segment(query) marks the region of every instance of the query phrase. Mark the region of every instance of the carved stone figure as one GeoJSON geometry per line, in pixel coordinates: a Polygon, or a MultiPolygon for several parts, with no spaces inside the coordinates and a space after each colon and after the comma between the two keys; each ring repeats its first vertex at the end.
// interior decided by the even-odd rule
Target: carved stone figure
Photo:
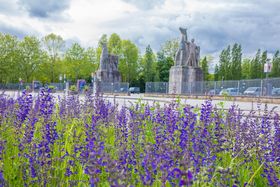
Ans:
{"type": "Polygon", "coordinates": [[[202,70],[199,66],[200,54],[200,47],[195,44],[194,39],[192,39],[190,43],[187,38],[187,29],[181,28],[182,27],[179,28],[181,35],[181,36],[178,50],[177,50],[175,58],[175,65],[171,67],[169,74],[169,93],[171,94],[175,93],[176,94],[191,94],[199,91],[200,88],[195,85],[199,82],[204,80],[203,79],[203,74],[202,70]]]}
{"type": "Polygon", "coordinates": [[[200,56],[200,47],[198,46],[194,43],[194,39],[193,38],[191,42],[188,41],[187,36],[187,29],[183,28],[180,27],[179,29],[181,33],[181,37],[178,51],[176,52],[175,61],[175,66],[185,66],[198,67],[198,64],[200,56]]]}
{"type": "Polygon", "coordinates": [[[196,67],[197,57],[197,47],[195,43],[194,44],[194,39],[192,39],[188,46],[189,46],[189,54],[187,62],[187,66],[189,66],[196,67]]]}
{"type": "Polygon", "coordinates": [[[99,69],[104,70],[105,70],[108,68],[106,67],[108,63],[108,52],[107,45],[105,44],[103,44],[102,49],[102,51],[100,59],[100,65],[99,69]]]}
{"type": "Polygon", "coordinates": [[[120,74],[118,70],[118,56],[114,55],[108,53],[108,51],[106,43],[104,44],[103,44],[101,56],[100,61],[100,65],[96,75],[98,80],[102,82],[120,82],[121,80],[120,74]]]}
{"type": "Polygon", "coordinates": [[[111,71],[118,71],[118,57],[115,55],[109,55],[109,62],[111,71]]]}
{"type": "Polygon", "coordinates": [[[186,28],[182,28],[180,27],[179,29],[181,33],[181,37],[178,51],[176,53],[175,61],[176,65],[175,63],[176,66],[180,66],[184,65],[184,63],[187,59],[188,54],[186,53],[188,52],[186,44],[187,44],[187,30],[186,28]]]}

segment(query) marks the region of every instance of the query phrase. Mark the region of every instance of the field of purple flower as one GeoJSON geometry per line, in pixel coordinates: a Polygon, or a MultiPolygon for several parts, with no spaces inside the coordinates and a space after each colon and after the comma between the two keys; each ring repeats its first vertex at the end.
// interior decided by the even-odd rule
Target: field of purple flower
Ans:
{"type": "Polygon", "coordinates": [[[83,102],[76,96],[69,96],[55,101],[51,94],[46,90],[41,90],[40,95],[35,98],[25,92],[15,100],[2,94],[0,98],[0,186],[161,186],[280,186],[280,123],[278,114],[267,111],[263,114],[254,111],[245,116],[235,105],[226,111],[216,109],[209,100],[199,108],[183,105],[176,101],[161,108],[157,103],[151,106],[139,102],[129,107],[119,108],[99,97],[94,98],[88,94],[83,102]]]}

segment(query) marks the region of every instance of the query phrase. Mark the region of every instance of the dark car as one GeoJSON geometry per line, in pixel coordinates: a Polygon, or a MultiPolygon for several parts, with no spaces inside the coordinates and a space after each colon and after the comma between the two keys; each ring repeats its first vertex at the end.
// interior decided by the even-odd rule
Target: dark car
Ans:
{"type": "Polygon", "coordinates": [[[140,93],[140,88],[138,87],[130,87],[129,89],[129,93],[140,93]]]}
{"type": "Polygon", "coordinates": [[[33,89],[36,90],[41,89],[39,88],[43,87],[43,84],[39,81],[33,81],[33,89]]]}

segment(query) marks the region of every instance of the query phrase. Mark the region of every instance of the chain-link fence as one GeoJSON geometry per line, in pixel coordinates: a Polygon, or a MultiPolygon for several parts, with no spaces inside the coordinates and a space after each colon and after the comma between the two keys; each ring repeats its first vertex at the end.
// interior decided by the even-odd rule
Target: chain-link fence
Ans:
{"type": "MultiPolygon", "coordinates": [[[[95,85],[91,83],[87,83],[80,85],[76,85],[78,84],[69,82],[67,83],[55,83],[43,84],[39,82],[35,82],[37,83],[16,83],[0,84],[0,90],[3,91],[21,91],[25,89],[29,89],[32,91],[39,91],[39,89],[45,87],[53,89],[53,92],[60,91],[66,91],[67,88],[70,91],[75,91],[81,93],[86,89],[93,91],[93,87],[95,85]]],[[[96,86],[99,86],[99,91],[103,93],[128,93],[129,87],[129,83],[123,82],[116,83],[100,82],[95,82],[96,86]]]]}
{"type": "Polygon", "coordinates": [[[129,87],[129,83],[123,82],[108,82],[95,81],[95,82],[86,84],[81,87],[74,83],[69,83],[69,87],[70,91],[73,91],[73,87],[74,85],[74,89],[80,93],[82,93],[86,87],[90,90],[94,92],[98,92],[107,94],[112,93],[128,93],[129,87]],[[79,89],[76,88],[80,87],[79,88],[79,89]]]}
{"type": "Polygon", "coordinates": [[[129,83],[123,82],[100,82],[97,84],[101,87],[99,87],[99,91],[103,93],[128,93],[129,87],[129,83]]]}
{"type": "Polygon", "coordinates": [[[148,93],[155,93],[168,94],[168,84],[169,86],[168,82],[147,82],[145,86],[145,92],[148,93]]]}
{"type": "MultiPolygon", "coordinates": [[[[207,81],[191,82],[179,84],[179,82],[175,86],[181,86],[181,95],[218,95],[241,96],[263,96],[280,97],[280,78],[270,78],[268,79],[256,79],[252,80],[220,81],[207,81]]],[[[169,88],[168,82],[146,82],[146,93],[152,93],[171,94],[174,92],[171,90],[177,90],[174,88],[169,88]]]]}
{"type": "Polygon", "coordinates": [[[29,90],[35,91],[39,90],[39,89],[44,87],[46,88],[50,88],[56,91],[63,91],[65,88],[65,84],[63,83],[55,83],[43,84],[39,82],[35,82],[37,83],[12,83],[0,84],[0,90],[13,91],[18,91],[26,89],[31,89],[29,90]]]}

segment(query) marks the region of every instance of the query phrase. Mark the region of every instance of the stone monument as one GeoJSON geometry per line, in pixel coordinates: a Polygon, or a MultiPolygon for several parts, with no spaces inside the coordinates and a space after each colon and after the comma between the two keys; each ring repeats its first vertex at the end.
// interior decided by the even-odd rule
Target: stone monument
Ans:
{"type": "Polygon", "coordinates": [[[108,53],[107,45],[105,44],[103,44],[102,51],[100,59],[100,63],[98,71],[96,73],[96,79],[101,82],[110,83],[117,83],[121,82],[121,78],[120,73],[118,69],[118,56],[114,55],[108,53]]]}
{"type": "Polygon", "coordinates": [[[200,47],[195,44],[194,39],[193,39],[189,43],[187,36],[187,30],[186,28],[182,28],[180,27],[179,29],[181,33],[180,43],[179,44],[179,48],[176,53],[175,60],[175,65],[171,67],[169,74],[169,93],[172,94],[180,94],[184,93],[191,92],[191,90],[195,91],[195,85],[191,86],[188,86],[192,84],[186,84],[198,81],[203,81],[203,74],[202,70],[199,66],[200,54],[200,47]]]}

